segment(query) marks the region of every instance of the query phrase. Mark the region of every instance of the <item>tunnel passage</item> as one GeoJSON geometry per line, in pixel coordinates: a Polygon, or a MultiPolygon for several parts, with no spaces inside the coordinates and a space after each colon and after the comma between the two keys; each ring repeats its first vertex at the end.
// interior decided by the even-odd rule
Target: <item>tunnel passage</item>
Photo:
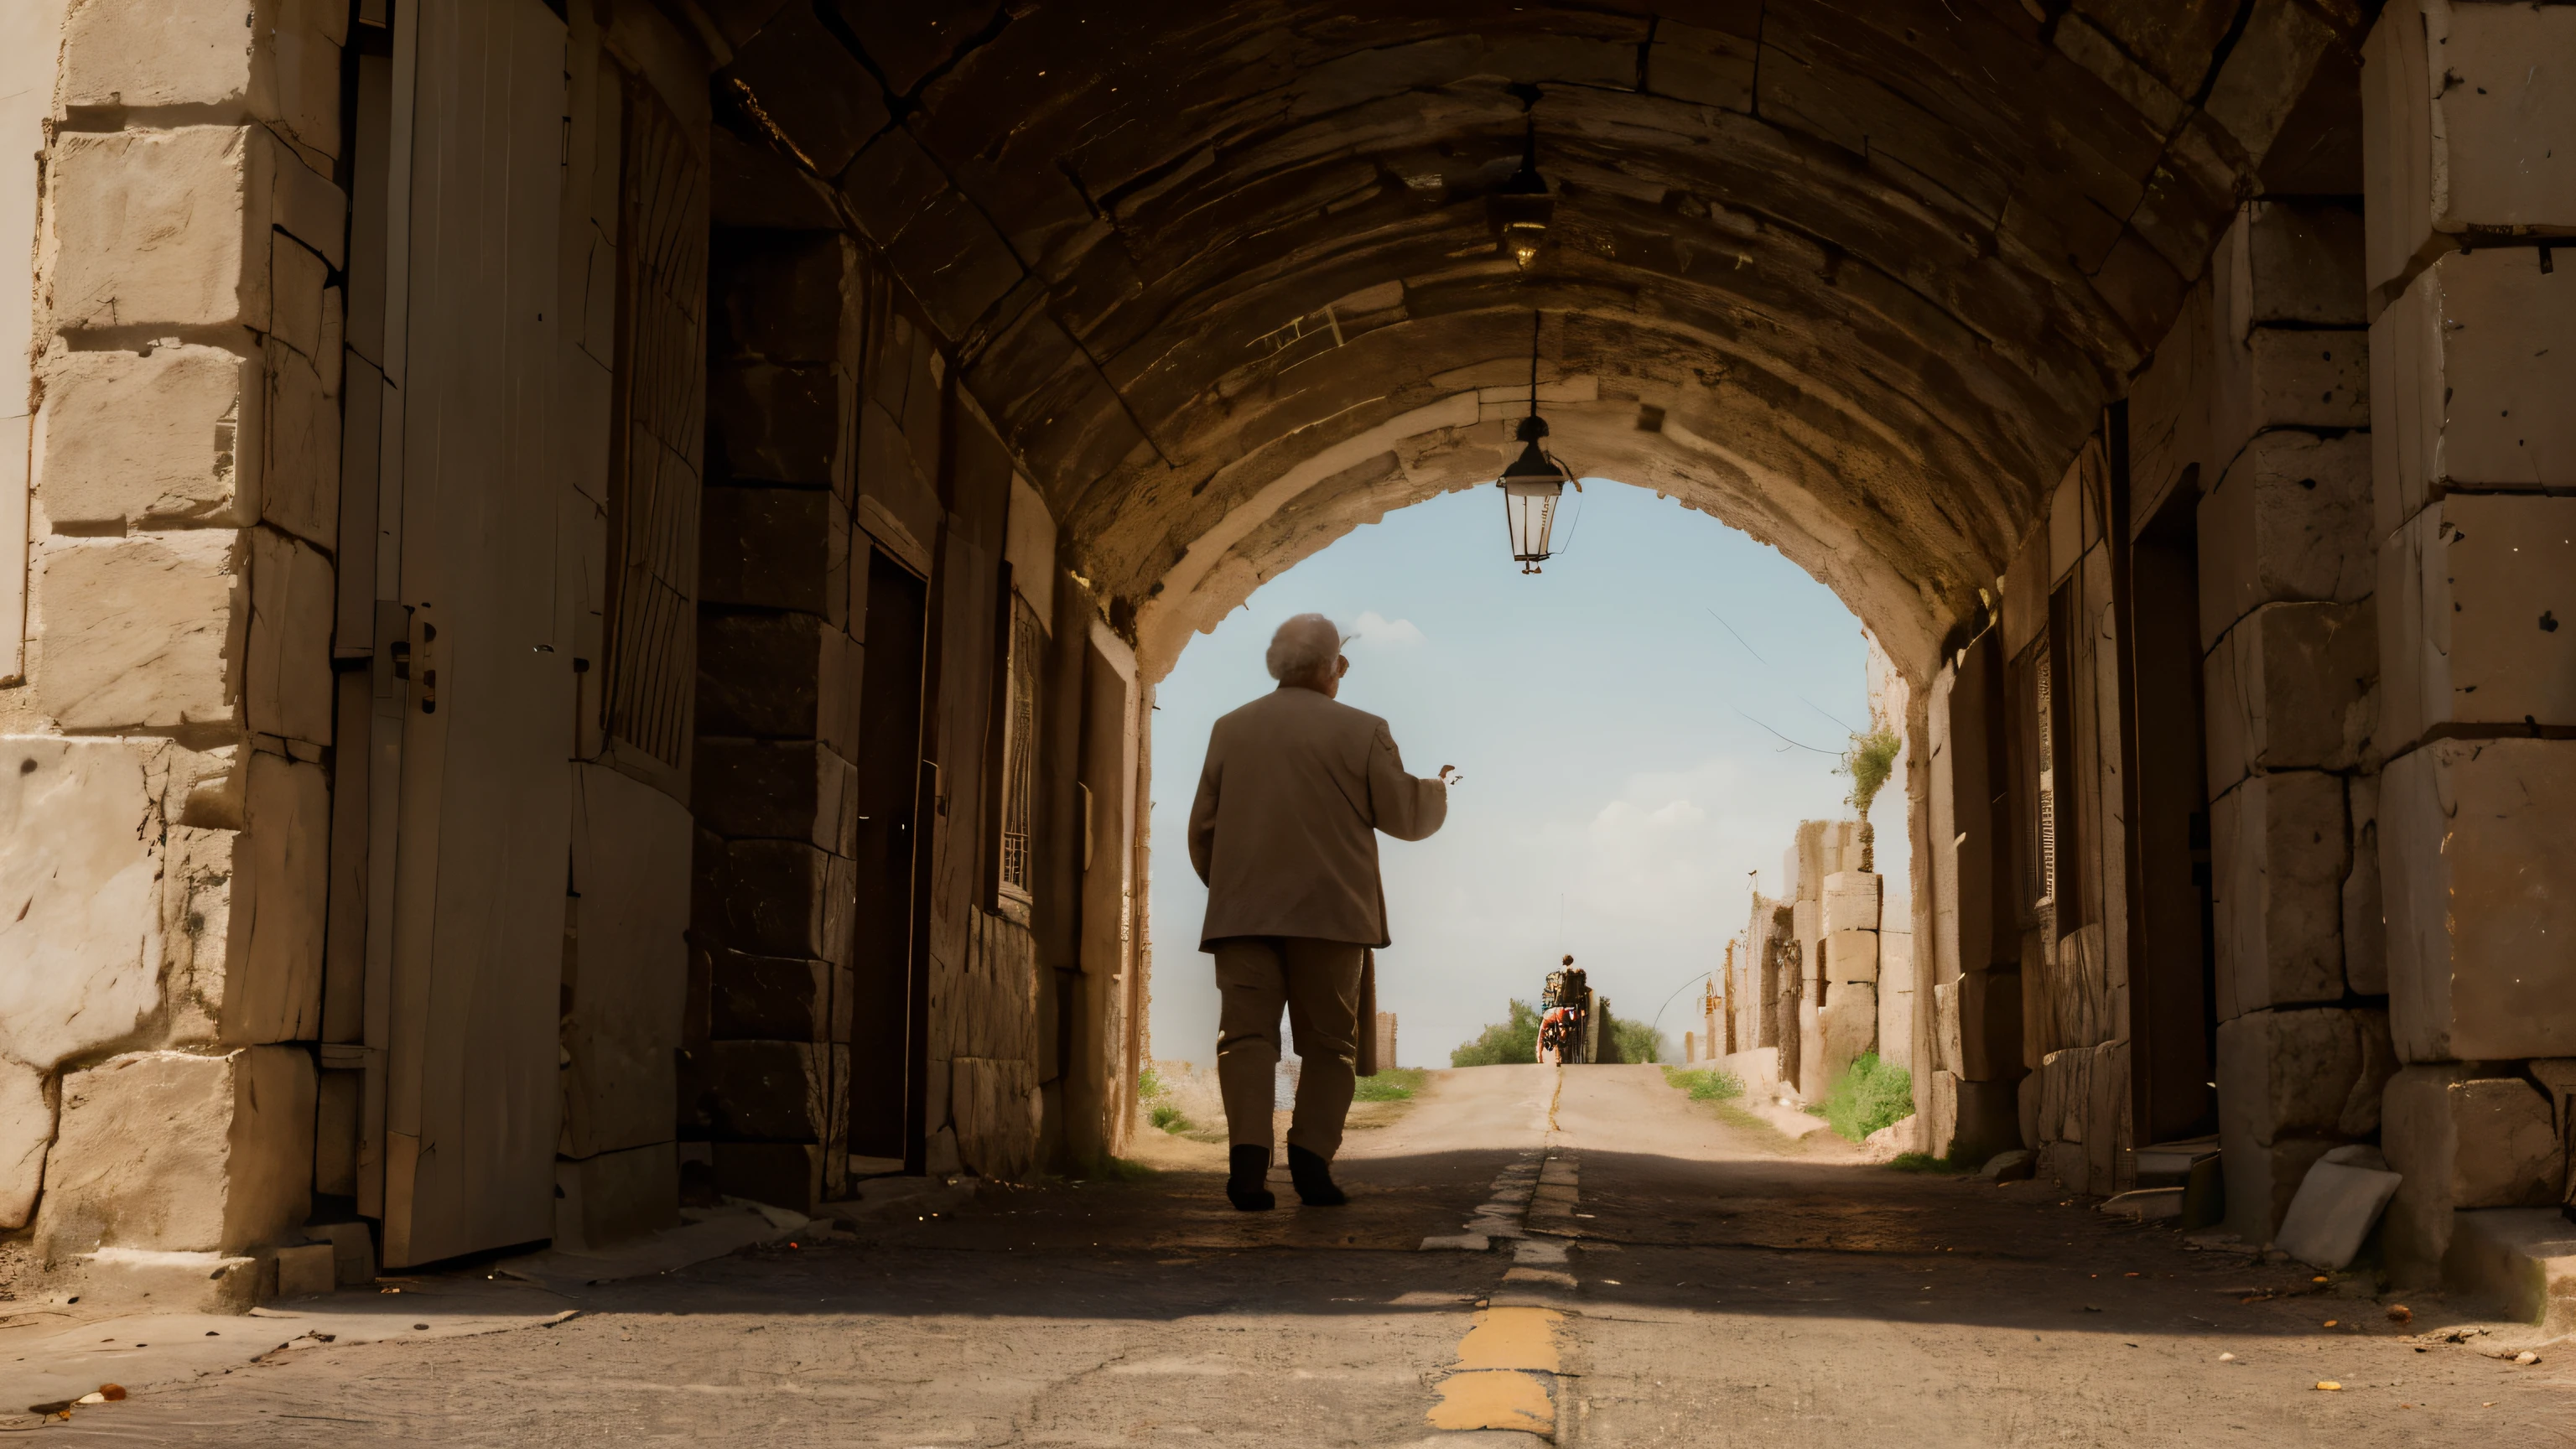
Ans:
{"type": "Polygon", "coordinates": [[[711,1192],[827,1201],[873,1175],[1094,1164],[1129,1133],[1154,946],[1143,925],[1153,689],[1190,637],[1277,572],[1383,510],[1494,476],[1538,336],[1539,403],[1578,469],[1661,489],[1766,541],[1838,592],[1904,676],[1924,1039],[1931,1145],[2022,1141],[2063,1181],[2116,1189],[2155,1138],[2217,1130],[2243,1232],[2264,1236],[2323,1152],[2377,1144],[2406,1172],[2391,1263],[2440,1264],[2455,1228],[2564,1193],[2569,1015],[2566,670],[2562,365],[2563,120],[2519,56],[2569,43],[2561,9],[2310,1],[1931,0],[1584,6],[857,5],[837,0],[482,0],[221,12],[91,0],[7,62],[49,106],[35,212],[30,509],[7,688],[11,1020],[0,1024],[0,1220],[76,1268],[102,1246],[217,1254],[236,1295],[286,1233],[360,1222],[388,1261],[641,1232],[711,1192]],[[1544,198],[1546,233],[1524,267],[1495,232],[1544,198]],[[160,1100],[190,1102],[195,1135],[135,1142],[160,1100]],[[2510,1168],[2470,1182],[2443,1166],[2461,1151],[2510,1168]]]}
{"type": "MultiPolygon", "coordinates": [[[[766,479],[854,492],[854,535],[971,538],[990,556],[1021,516],[1042,515],[1065,575],[1047,612],[1099,636],[1054,645],[1045,700],[1086,701],[1106,652],[1133,674],[1108,709],[1130,715],[1192,636],[1295,561],[1388,509],[1492,478],[1531,376],[1557,452],[1583,471],[1665,491],[1767,541],[1839,592],[1919,686],[1944,644],[2000,617],[2006,568],[2104,409],[2165,330],[2283,128],[2295,154],[2333,121],[2229,102],[2218,73],[2259,67],[2291,97],[2350,84],[2335,28],[2297,10],[2244,34],[2216,7],[2173,32],[2145,13],[2070,14],[2043,28],[2016,8],[1951,19],[1797,6],[1681,18],[1528,10],[1465,27],[1402,13],[997,10],[927,25],[847,8],[788,6],[723,32],[711,136],[720,302],[745,361],[713,384],[711,497],[766,479]],[[1545,241],[1525,266],[1496,243],[1494,202],[1525,169],[1548,190],[1545,241]],[[807,418],[801,373],[856,345],[860,403],[807,418]],[[797,329],[813,339],[784,372],[757,338],[797,329]],[[959,406],[927,423],[922,399],[945,385],[959,406]],[[1000,505],[1005,457],[1030,492],[1000,505]]],[[[1096,1038],[1115,1019],[1131,1060],[1084,1091],[1113,1112],[1141,1052],[1144,947],[1071,946],[1041,900],[1023,937],[1004,919],[945,949],[971,979],[992,942],[1053,960],[1138,949],[1114,1016],[1074,1019],[1079,972],[1038,972],[1039,1081],[1119,1055],[1096,1038]]],[[[1099,774],[1132,769],[1131,805],[1150,790],[1143,725],[1123,766],[1098,755],[1109,720],[1084,703],[1081,741],[1059,736],[1041,788],[1062,849],[1098,856],[1099,774]]],[[[1142,920],[1142,869],[1114,891],[1085,872],[1077,915],[1142,920]]],[[[1079,1110],[1045,1108],[1043,1157],[1061,1154],[1079,1110]]],[[[759,556],[752,537],[708,546],[759,556]]]]}

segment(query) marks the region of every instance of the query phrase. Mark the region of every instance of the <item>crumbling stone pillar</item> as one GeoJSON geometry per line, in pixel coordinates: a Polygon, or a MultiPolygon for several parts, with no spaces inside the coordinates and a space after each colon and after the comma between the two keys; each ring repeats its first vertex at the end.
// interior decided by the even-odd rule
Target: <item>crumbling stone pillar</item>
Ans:
{"type": "Polygon", "coordinates": [[[2398,0],[2383,13],[2366,44],[2367,280],[2372,318],[2372,473],[2384,699],[2378,739],[2388,758],[2375,813],[2396,1053],[2409,1065],[2388,1087],[2388,1157],[2407,1180],[2387,1226],[2390,1269],[2403,1283],[2439,1274],[2457,1210],[2550,1203],[2567,1196],[2566,1160],[2531,1060],[2576,1056],[2576,832],[2576,630],[2576,435],[2565,400],[2576,381],[2576,282],[2552,258],[2576,233],[2576,178],[2557,155],[2576,152],[2576,111],[2532,59],[2576,48],[2576,11],[2398,0]]]}
{"type": "MultiPolygon", "coordinates": [[[[314,1040],[319,1034],[333,712],[330,667],[337,522],[345,201],[329,176],[340,141],[340,56],[347,6],[256,3],[74,6],[66,23],[40,222],[30,668],[1,711],[25,732],[6,741],[0,833],[0,873],[29,907],[0,925],[0,969],[12,1007],[0,1043],[0,1229],[35,1221],[46,1261],[70,1269],[103,1247],[195,1253],[230,1263],[303,1222],[312,1191],[314,1040]],[[115,1106],[148,1080],[151,1114],[115,1106]]],[[[256,1295],[256,1276],[225,1266],[194,1274],[188,1292],[238,1302],[256,1295]]]]}
{"type": "Polygon", "coordinates": [[[1878,882],[1859,870],[1862,852],[1858,821],[1803,821],[1783,856],[1783,898],[1778,904],[1790,918],[1786,944],[1795,947],[1796,972],[1782,970],[1778,981],[1780,1080],[1810,1100],[1822,1100],[1834,1077],[1875,1044],[1878,882]],[[1847,964],[1832,960],[1837,948],[1847,953],[1847,964]]]}
{"type": "Polygon", "coordinates": [[[1875,873],[1845,869],[1825,876],[1821,899],[1822,957],[1825,998],[1819,1017],[1819,1034],[1823,1049],[1822,1081],[1827,1084],[1850,1068],[1853,1060],[1876,1049],[1881,988],[1880,936],[1883,879],[1875,873]]]}

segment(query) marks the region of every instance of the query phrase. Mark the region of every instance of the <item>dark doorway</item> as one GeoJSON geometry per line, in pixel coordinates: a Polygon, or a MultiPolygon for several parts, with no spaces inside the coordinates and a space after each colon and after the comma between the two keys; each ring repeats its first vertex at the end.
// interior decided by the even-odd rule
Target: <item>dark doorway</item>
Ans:
{"type": "Polygon", "coordinates": [[[908,1072],[914,991],[912,938],[917,855],[916,782],[920,764],[926,586],[920,576],[873,548],[866,559],[866,618],[852,623],[863,642],[857,772],[856,887],[849,1144],[854,1172],[894,1170],[905,1159],[912,1121],[918,1114],[908,1072]]]}
{"type": "Polygon", "coordinates": [[[2133,553],[2137,803],[2136,837],[2142,897],[2132,915],[2141,934],[2140,1018],[2146,1025],[2140,1142],[2175,1141],[2216,1130],[2215,1095],[2210,1086],[2215,1043],[2213,920],[2198,600],[2195,478],[2187,474],[2139,535],[2133,553]]]}

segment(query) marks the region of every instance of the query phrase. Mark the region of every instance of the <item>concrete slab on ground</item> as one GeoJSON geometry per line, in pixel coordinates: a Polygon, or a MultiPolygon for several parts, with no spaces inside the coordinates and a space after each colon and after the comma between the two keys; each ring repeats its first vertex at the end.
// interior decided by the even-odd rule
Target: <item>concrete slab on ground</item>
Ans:
{"type": "Polygon", "coordinates": [[[562,1323],[578,1312],[566,1299],[530,1284],[471,1278],[437,1278],[354,1288],[239,1314],[174,1313],[118,1316],[38,1329],[0,1328],[0,1356],[8,1399],[0,1402],[0,1419],[39,1405],[75,1400],[110,1383],[138,1391],[225,1373],[275,1353],[295,1354],[323,1347],[462,1338],[562,1323]]]}

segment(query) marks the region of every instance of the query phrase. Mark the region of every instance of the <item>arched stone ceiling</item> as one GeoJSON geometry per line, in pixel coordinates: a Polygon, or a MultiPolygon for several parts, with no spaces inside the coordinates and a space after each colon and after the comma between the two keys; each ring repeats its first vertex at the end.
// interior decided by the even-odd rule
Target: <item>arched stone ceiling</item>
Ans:
{"type": "Polygon", "coordinates": [[[1525,385],[1535,311],[1555,449],[1579,470],[1666,490],[1770,542],[1836,589],[1912,673],[1927,668],[1949,624],[1971,611],[2096,419],[2164,330],[2322,56],[2349,57],[2366,0],[1596,0],[1592,4],[1157,0],[873,4],[852,0],[700,0],[731,61],[718,80],[737,126],[824,180],[959,351],[966,385],[1020,451],[1066,527],[1067,552],[1106,592],[1133,600],[1150,673],[1268,576],[1385,509],[1495,474],[1517,405],[1490,390],[1525,385]],[[1518,165],[1526,126],[1557,197],[1550,250],[1526,273],[1495,253],[1485,199],[1518,165]]]}

